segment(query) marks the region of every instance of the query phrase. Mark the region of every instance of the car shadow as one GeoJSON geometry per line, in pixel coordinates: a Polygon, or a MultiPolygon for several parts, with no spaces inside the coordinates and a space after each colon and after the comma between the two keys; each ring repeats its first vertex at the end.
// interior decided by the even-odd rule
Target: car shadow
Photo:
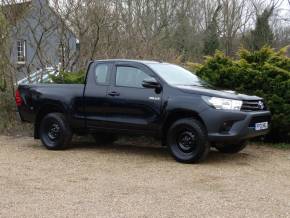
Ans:
{"type": "MultiPolygon", "coordinates": [[[[145,143],[119,142],[103,145],[96,144],[95,142],[85,142],[73,142],[67,150],[94,150],[109,153],[129,155],[148,156],[148,157],[161,158],[167,161],[174,161],[170,154],[170,153],[166,147],[163,147],[156,143],[151,144],[145,143]]],[[[205,160],[200,163],[203,164],[215,164],[219,163],[232,162],[238,165],[248,165],[247,161],[253,158],[251,154],[244,152],[239,153],[235,154],[224,154],[212,148],[208,156],[205,160]]]]}
{"type": "Polygon", "coordinates": [[[215,164],[229,162],[234,163],[238,165],[249,165],[248,162],[254,157],[250,154],[242,151],[240,153],[232,154],[225,154],[218,151],[212,148],[207,158],[205,159],[204,163],[207,164],[215,164]]]}
{"type": "Polygon", "coordinates": [[[156,146],[145,146],[142,144],[120,143],[118,142],[110,144],[97,144],[93,142],[73,142],[69,148],[67,149],[70,150],[92,150],[104,152],[108,153],[121,154],[128,155],[132,155],[149,156],[159,158],[171,158],[170,154],[167,149],[166,147],[156,146]]]}

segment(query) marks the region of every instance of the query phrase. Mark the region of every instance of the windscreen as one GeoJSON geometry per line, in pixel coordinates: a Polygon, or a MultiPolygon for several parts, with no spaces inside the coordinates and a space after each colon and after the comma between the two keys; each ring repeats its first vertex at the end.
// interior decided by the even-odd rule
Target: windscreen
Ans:
{"type": "Polygon", "coordinates": [[[147,65],[153,70],[164,80],[169,84],[175,86],[181,85],[184,86],[209,86],[206,82],[202,80],[191,72],[179,66],[173,64],[161,63],[153,63],[147,65]]]}

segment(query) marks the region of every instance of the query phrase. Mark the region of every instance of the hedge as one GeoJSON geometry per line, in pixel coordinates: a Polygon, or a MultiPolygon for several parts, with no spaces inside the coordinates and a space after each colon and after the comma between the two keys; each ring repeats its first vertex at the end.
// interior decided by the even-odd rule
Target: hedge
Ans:
{"type": "Polygon", "coordinates": [[[51,79],[53,83],[62,84],[83,84],[85,81],[85,71],[81,70],[77,72],[69,72],[61,71],[57,76],[51,75],[50,74],[50,79],[51,79]]]}
{"type": "Polygon", "coordinates": [[[195,71],[198,76],[209,82],[213,85],[222,89],[233,90],[247,94],[260,96],[264,98],[272,114],[272,121],[271,132],[265,139],[272,142],[290,142],[290,59],[286,55],[287,47],[277,51],[268,47],[265,47],[261,49],[262,50],[251,52],[242,48],[238,53],[238,58],[234,59],[226,56],[223,52],[217,51],[214,56],[206,57],[204,64],[198,64],[188,63],[187,65],[190,70],[195,71]]]}

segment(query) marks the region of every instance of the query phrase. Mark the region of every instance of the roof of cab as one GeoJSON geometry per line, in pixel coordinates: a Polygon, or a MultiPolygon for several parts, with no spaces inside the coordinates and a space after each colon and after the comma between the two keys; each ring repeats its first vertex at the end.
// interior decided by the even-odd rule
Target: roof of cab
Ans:
{"type": "Polygon", "coordinates": [[[137,63],[146,64],[163,63],[163,61],[155,60],[143,60],[127,59],[105,59],[103,60],[94,60],[97,62],[130,62],[137,63]]]}

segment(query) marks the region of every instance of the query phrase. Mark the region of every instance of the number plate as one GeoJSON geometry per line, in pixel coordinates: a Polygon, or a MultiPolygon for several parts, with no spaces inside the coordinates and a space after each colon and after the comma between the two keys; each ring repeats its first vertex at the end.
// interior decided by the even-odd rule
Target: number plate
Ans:
{"type": "Polygon", "coordinates": [[[256,131],[268,129],[268,122],[262,122],[260,123],[256,123],[255,125],[255,129],[256,131]]]}

